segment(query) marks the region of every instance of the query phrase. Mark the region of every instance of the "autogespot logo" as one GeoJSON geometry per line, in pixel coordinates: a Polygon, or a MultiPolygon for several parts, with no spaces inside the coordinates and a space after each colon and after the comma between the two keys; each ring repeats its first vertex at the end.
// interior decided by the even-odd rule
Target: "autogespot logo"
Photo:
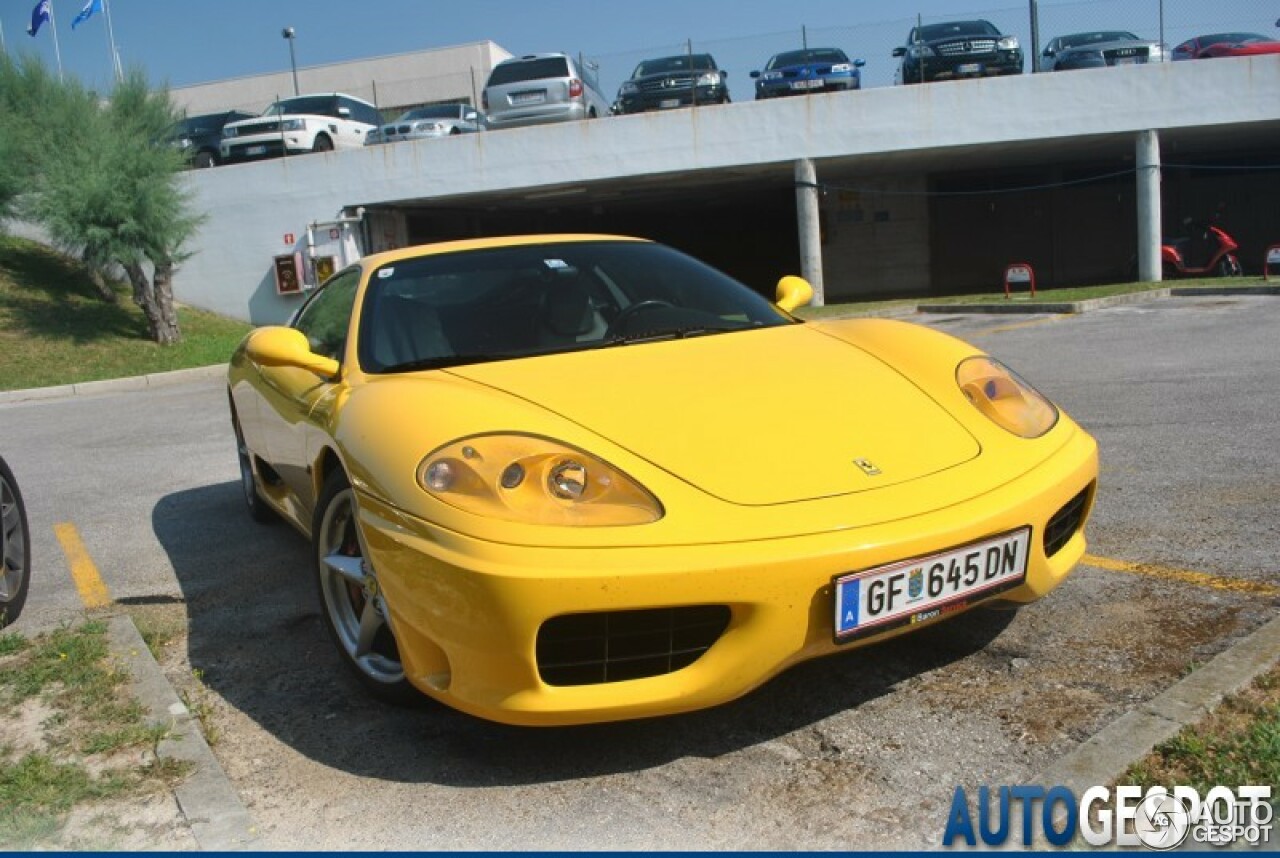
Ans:
{"type": "Polygon", "coordinates": [[[1223,846],[1242,841],[1250,847],[1270,843],[1275,809],[1271,803],[1272,786],[1245,785],[1234,789],[1215,785],[1202,798],[1194,787],[1152,787],[1144,793],[1141,787],[1121,785],[1112,790],[1102,786],[1089,787],[1078,800],[1070,789],[1061,785],[1048,788],[1032,785],[1001,786],[994,790],[986,785],[978,787],[975,815],[964,787],[956,787],[943,838],[943,846],[952,846],[958,839],[973,847],[979,839],[987,846],[1002,846],[1018,828],[1023,846],[1033,846],[1037,832],[1047,845],[1068,846],[1078,834],[1091,847],[1140,845],[1159,851],[1177,848],[1190,840],[1194,846],[1223,846]]]}

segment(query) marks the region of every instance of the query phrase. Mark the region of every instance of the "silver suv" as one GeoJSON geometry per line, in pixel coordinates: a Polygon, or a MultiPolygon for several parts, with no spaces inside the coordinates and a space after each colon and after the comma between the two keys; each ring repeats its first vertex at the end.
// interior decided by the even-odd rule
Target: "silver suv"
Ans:
{"type": "Polygon", "coordinates": [[[601,91],[593,67],[582,67],[575,59],[563,53],[530,54],[504,61],[493,68],[482,94],[482,105],[487,114],[489,129],[495,129],[593,118],[609,115],[609,102],[601,91]]]}

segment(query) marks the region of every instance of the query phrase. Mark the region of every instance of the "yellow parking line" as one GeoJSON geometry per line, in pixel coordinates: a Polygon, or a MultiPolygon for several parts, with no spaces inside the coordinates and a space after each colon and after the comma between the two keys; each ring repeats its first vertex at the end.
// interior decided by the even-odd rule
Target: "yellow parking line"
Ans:
{"type": "Polygon", "coordinates": [[[74,525],[70,523],[54,524],[54,532],[66,556],[74,583],[86,608],[92,609],[103,607],[111,603],[111,598],[108,589],[74,525]]]}
{"type": "Polygon", "coordinates": [[[1048,323],[1059,321],[1059,316],[1051,316],[1051,317],[1001,325],[990,328],[980,330],[973,333],[972,336],[978,336],[1006,332],[1048,323]]]}
{"type": "Polygon", "coordinates": [[[1107,570],[1138,574],[1220,590],[1266,596],[1280,595],[1280,588],[1266,583],[1219,576],[1205,573],[1167,567],[1151,564],[1130,562],[1086,554],[1082,559],[1083,563],[1107,570]]]}

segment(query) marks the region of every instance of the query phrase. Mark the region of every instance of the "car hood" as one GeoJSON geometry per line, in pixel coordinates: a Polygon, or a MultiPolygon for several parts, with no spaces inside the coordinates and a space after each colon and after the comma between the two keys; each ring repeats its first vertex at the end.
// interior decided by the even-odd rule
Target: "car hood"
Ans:
{"type": "Polygon", "coordinates": [[[981,452],[978,443],[958,421],[906,377],[865,351],[804,324],[451,368],[450,373],[553,411],[721,500],[743,505],[771,505],[873,490],[928,476],[972,459],[981,452]]]}

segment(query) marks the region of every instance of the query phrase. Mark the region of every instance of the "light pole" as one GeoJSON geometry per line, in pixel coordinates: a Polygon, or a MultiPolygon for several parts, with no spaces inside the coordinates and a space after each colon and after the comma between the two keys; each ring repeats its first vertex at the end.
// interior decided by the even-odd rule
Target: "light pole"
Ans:
{"type": "Polygon", "coordinates": [[[296,34],[294,28],[290,27],[285,27],[282,31],[282,37],[288,41],[290,54],[291,65],[295,96],[300,95],[294,43],[296,34]]]}

